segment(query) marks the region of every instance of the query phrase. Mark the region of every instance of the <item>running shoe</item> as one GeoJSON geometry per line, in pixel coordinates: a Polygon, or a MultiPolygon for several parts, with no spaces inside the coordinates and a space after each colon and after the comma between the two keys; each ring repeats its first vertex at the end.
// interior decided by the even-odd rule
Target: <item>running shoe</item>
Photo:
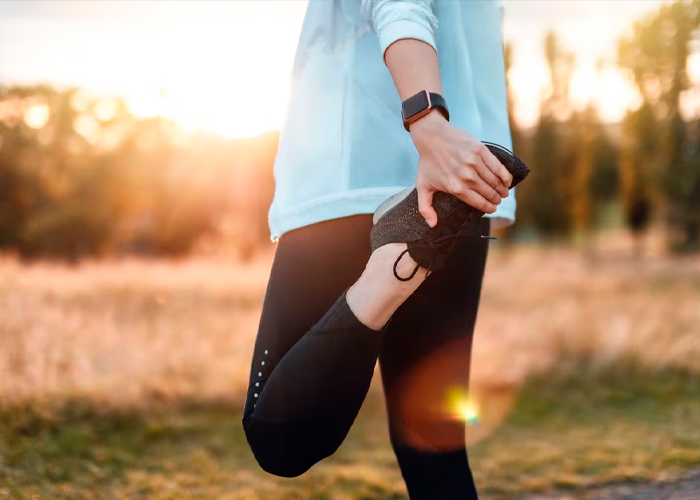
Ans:
{"type": "MultiPolygon", "coordinates": [[[[418,196],[414,184],[389,198],[378,207],[373,217],[373,225],[370,236],[372,251],[388,243],[405,242],[409,246],[398,257],[394,265],[394,276],[401,281],[408,281],[414,277],[420,266],[431,272],[443,268],[447,256],[451,251],[457,238],[464,237],[482,237],[478,232],[478,222],[485,213],[460,200],[452,194],[437,191],[433,197],[433,205],[438,217],[438,223],[431,229],[419,211],[418,196]],[[398,276],[397,265],[406,252],[418,265],[408,277],[398,276]]],[[[483,141],[488,148],[513,176],[510,188],[514,187],[527,177],[530,171],[523,161],[507,149],[499,145],[483,141]]]]}

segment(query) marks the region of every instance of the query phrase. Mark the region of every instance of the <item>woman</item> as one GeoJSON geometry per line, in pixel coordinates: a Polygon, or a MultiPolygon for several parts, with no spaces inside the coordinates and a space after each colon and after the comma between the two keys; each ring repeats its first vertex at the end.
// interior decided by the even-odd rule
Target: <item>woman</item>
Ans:
{"type": "Polygon", "coordinates": [[[502,44],[498,7],[494,1],[311,0],[308,6],[293,68],[291,97],[275,163],[276,192],[270,211],[271,236],[278,241],[254,352],[242,423],[252,450],[262,469],[279,476],[296,477],[338,449],[353,422],[366,394],[378,358],[386,397],[391,441],[411,499],[476,499],[465,447],[465,422],[450,415],[445,394],[456,387],[466,390],[472,340],[491,223],[503,225],[514,221],[515,201],[508,189],[528,172],[506,151],[483,140],[510,147],[502,44]]]}

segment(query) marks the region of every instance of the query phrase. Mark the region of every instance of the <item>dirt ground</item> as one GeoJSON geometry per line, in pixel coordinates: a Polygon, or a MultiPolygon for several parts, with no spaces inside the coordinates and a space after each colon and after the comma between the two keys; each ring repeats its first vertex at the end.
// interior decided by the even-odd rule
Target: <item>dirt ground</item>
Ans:
{"type": "Polygon", "coordinates": [[[550,493],[545,495],[527,496],[522,500],[696,500],[700,499],[700,468],[688,472],[679,477],[662,482],[650,484],[630,483],[592,489],[586,492],[566,493],[562,492],[550,493]]]}

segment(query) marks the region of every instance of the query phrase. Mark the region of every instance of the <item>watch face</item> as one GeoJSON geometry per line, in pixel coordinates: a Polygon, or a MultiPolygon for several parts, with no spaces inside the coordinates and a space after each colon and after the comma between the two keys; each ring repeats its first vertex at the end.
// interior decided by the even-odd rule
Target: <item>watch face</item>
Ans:
{"type": "Polygon", "coordinates": [[[413,116],[427,109],[429,105],[427,93],[425,92],[421,92],[404,101],[402,106],[404,119],[409,119],[413,116]]]}

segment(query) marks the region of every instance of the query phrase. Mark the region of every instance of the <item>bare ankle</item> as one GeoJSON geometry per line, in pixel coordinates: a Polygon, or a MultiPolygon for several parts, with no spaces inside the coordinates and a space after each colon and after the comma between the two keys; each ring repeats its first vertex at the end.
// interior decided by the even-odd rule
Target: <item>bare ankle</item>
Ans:
{"type": "Polygon", "coordinates": [[[394,266],[396,262],[396,272],[400,276],[409,276],[416,269],[416,264],[406,252],[397,263],[397,259],[406,247],[404,243],[392,243],[378,249],[372,254],[361,277],[347,292],[346,299],[351,310],[361,322],[372,329],[379,330],[386,324],[396,310],[420,285],[424,280],[427,274],[426,270],[419,267],[413,278],[407,281],[398,281],[394,275],[394,266]]]}

